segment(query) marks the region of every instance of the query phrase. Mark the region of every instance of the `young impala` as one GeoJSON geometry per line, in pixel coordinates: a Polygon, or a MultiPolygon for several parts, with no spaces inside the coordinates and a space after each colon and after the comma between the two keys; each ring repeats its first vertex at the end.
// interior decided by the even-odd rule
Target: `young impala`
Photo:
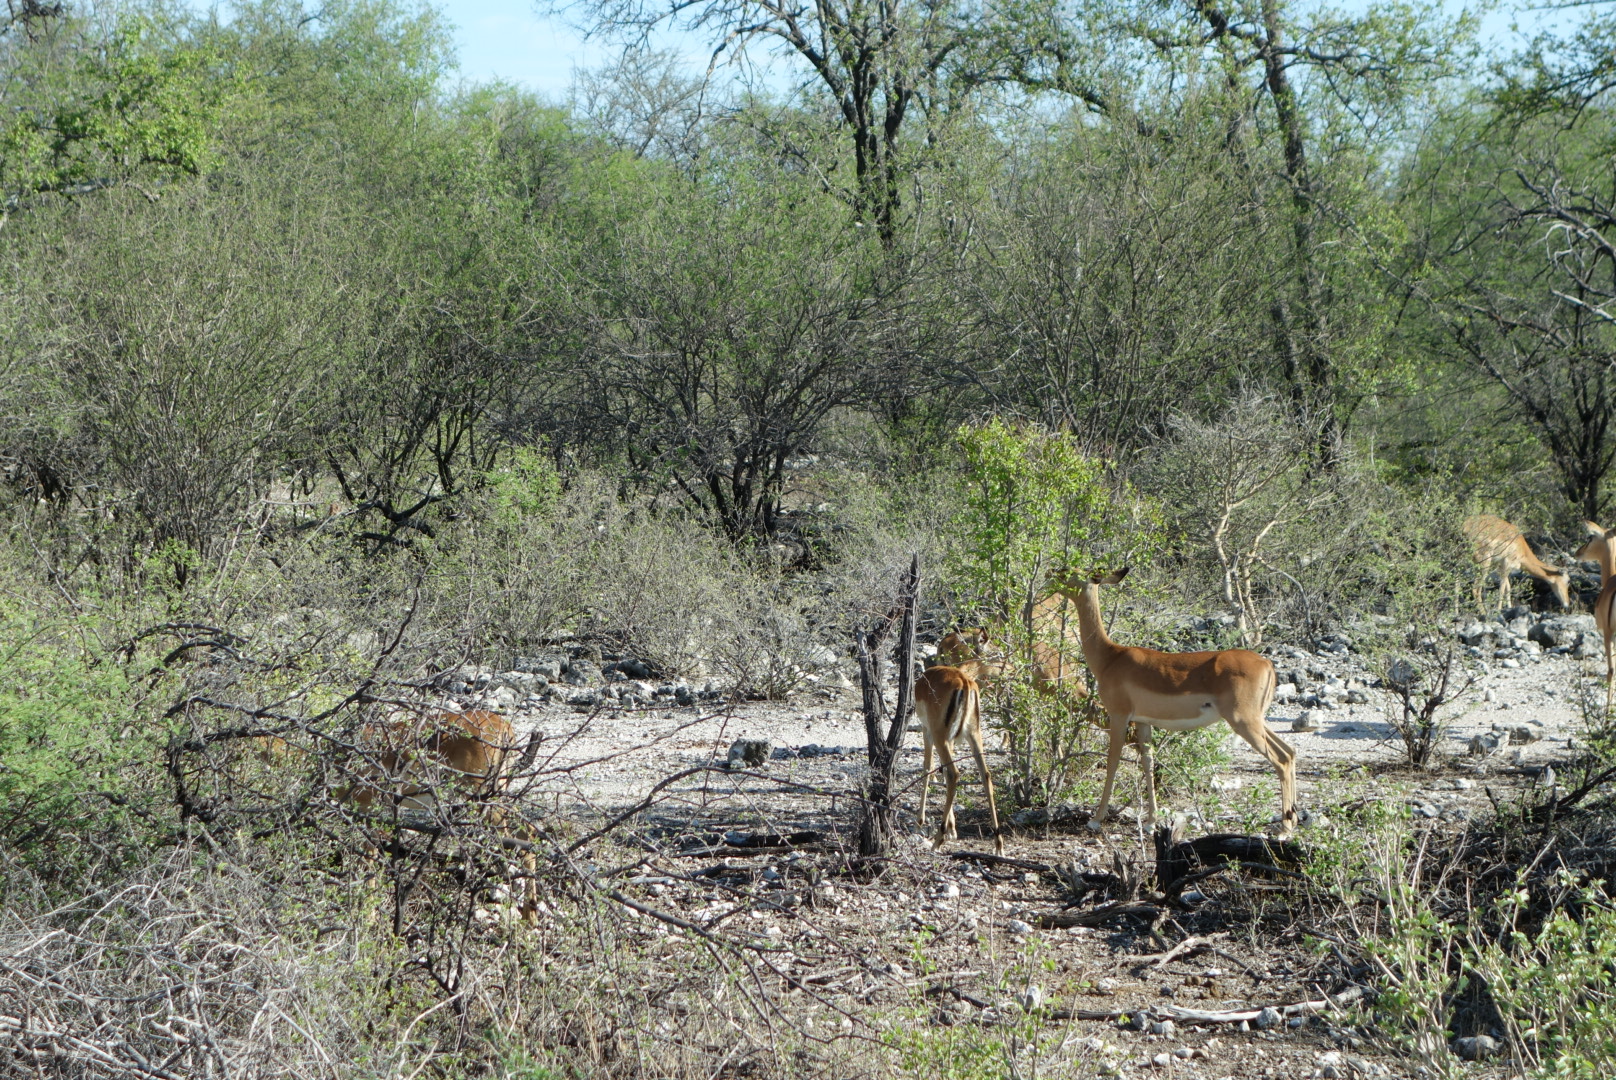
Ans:
{"type": "Polygon", "coordinates": [[[1569,579],[1566,571],[1543,564],[1531,550],[1519,529],[1506,520],[1490,515],[1476,515],[1462,522],[1462,531],[1472,542],[1472,557],[1479,569],[1474,592],[1477,607],[1485,611],[1482,598],[1487,573],[1496,566],[1500,579],[1500,607],[1509,607],[1511,595],[1510,573],[1519,569],[1549,585],[1561,608],[1570,608],[1569,579]]]}
{"type": "Polygon", "coordinates": [[[1128,572],[1126,568],[1109,575],[1092,575],[1088,580],[1070,572],[1057,575],[1056,587],[1076,604],[1083,649],[1100,699],[1109,719],[1107,765],[1102,793],[1088,827],[1098,830],[1104,820],[1130,722],[1135,725],[1135,739],[1141,759],[1149,820],[1156,818],[1152,742],[1152,729],[1187,732],[1223,721],[1273,765],[1280,779],[1281,829],[1286,836],[1295,828],[1295,750],[1267,729],[1266,716],[1277,684],[1273,665],[1259,654],[1244,649],[1185,653],[1169,653],[1115,644],[1105,629],[1099,603],[1099,586],[1119,583],[1128,572]]]}
{"type": "Polygon", "coordinates": [[[922,828],[926,825],[933,751],[937,753],[945,780],[945,794],[941,820],[933,846],[939,848],[949,839],[957,838],[954,807],[960,772],[953,754],[954,743],[962,736],[966,739],[982,774],[990,810],[996,851],[1003,852],[991,775],[985,760],[980,722],[980,695],[976,680],[962,668],[938,665],[927,669],[914,685],[915,709],[921,723],[924,747],[921,809],[919,819],[922,828]]]}

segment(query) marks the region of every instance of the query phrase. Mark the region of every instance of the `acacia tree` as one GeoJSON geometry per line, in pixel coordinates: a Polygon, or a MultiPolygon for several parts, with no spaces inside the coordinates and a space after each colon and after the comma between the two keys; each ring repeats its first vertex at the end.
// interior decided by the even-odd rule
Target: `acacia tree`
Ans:
{"type": "Polygon", "coordinates": [[[1209,73],[1227,86],[1227,138],[1230,152],[1248,168],[1248,181],[1261,202],[1285,205],[1289,237],[1279,262],[1284,268],[1283,284],[1271,294],[1270,315],[1278,365],[1298,408],[1321,415],[1321,450],[1328,456],[1338,433],[1344,395],[1340,357],[1343,334],[1331,325],[1333,311],[1352,308],[1335,295],[1346,287],[1331,251],[1356,248],[1363,217],[1373,209],[1362,201],[1384,159],[1379,148],[1393,138],[1425,89],[1462,68],[1474,22],[1465,16],[1449,23],[1426,10],[1399,4],[1375,5],[1351,18],[1330,7],[1302,12],[1280,0],[1179,0],[1159,7],[1142,6],[1135,28],[1178,77],[1209,73]],[[1277,149],[1278,169],[1268,172],[1266,150],[1277,149]],[[1273,174],[1281,183],[1272,195],[1262,192],[1273,174]]]}
{"type": "Polygon", "coordinates": [[[606,200],[579,215],[593,220],[565,258],[567,317],[582,330],[587,363],[578,368],[569,400],[552,412],[562,443],[588,443],[622,458],[641,482],[671,484],[734,540],[773,534],[792,460],[812,448],[826,417],[837,407],[861,404],[882,378],[882,300],[869,289],[874,246],[831,205],[789,177],[737,164],[725,175],[685,180],[647,163],[639,171],[638,201],[627,207],[606,200]]]}
{"type": "Polygon", "coordinates": [[[1603,110],[1590,110],[1567,128],[1551,117],[1512,125],[1490,112],[1481,123],[1466,121],[1452,126],[1441,150],[1428,156],[1406,179],[1407,208],[1418,227],[1408,261],[1409,288],[1427,304],[1426,346],[1478,374],[1501,390],[1508,410],[1530,427],[1548,452],[1566,497],[1583,517],[1600,520],[1610,502],[1603,485],[1616,459],[1616,372],[1616,181],[1610,174],[1608,152],[1614,126],[1603,110]]]}
{"type": "Polygon", "coordinates": [[[716,62],[726,52],[739,57],[753,44],[777,46],[805,68],[831,106],[852,158],[852,181],[846,183],[836,160],[808,162],[824,188],[845,200],[860,223],[874,227],[887,248],[895,243],[906,177],[916,154],[925,154],[926,140],[909,136],[916,119],[932,135],[948,115],[967,106],[980,90],[1009,85],[1070,95],[1101,111],[1109,104],[1097,76],[1101,44],[1074,24],[1055,0],[1010,0],[982,5],[963,2],[827,0],[537,0],[546,13],[573,12],[591,31],[640,42],[656,29],[675,29],[708,39],[716,62]]]}

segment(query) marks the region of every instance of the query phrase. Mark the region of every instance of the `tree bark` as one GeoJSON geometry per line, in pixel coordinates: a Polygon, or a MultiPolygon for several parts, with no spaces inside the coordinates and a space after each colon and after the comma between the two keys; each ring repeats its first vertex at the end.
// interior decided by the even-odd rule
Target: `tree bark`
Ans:
{"type": "Polygon", "coordinates": [[[894,830],[892,797],[897,761],[913,704],[914,676],[913,662],[915,625],[920,581],[917,553],[901,583],[895,608],[868,630],[855,631],[863,697],[863,708],[870,772],[858,835],[858,851],[862,857],[880,856],[888,850],[894,830]],[[896,654],[898,669],[897,700],[888,717],[882,689],[881,645],[895,622],[900,625],[896,654]],[[888,719],[885,732],[881,728],[882,718],[888,719]]]}

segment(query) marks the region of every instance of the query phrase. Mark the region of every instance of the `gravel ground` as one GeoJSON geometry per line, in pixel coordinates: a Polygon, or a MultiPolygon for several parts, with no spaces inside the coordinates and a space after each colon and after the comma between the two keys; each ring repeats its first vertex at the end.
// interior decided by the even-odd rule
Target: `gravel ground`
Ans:
{"type": "MultiPolygon", "coordinates": [[[[960,842],[936,853],[908,816],[888,874],[866,884],[837,873],[835,849],[811,841],[758,853],[725,845],[725,834],[844,833],[856,817],[852,795],[864,774],[864,732],[855,691],[824,688],[778,702],[579,708],[555,701],[511,712],[519,729],[543,731],[544,799],[589,827],[653,798],[634,827],[649,855],[627,888],[641,890],[644,901],[699,924],[788,945],[795,976],[838,1015],[914,1010],[915,1024],[1003,1024],[1036,997],[1066,1031],[1062,1060],[1085,1062],[1083,1075],[1259,1080],[1306,1077],[1417,1076],[1416,1065],[1321,1018],[1243,1031],[1235,1024],[1180,1024],[1151,1033],[1077,1016],[1163,1007],[1231,1010],[1318,1000],[1319,951],[1293,931],[1274,936],[1262,891],[1284,889],[1226,875],[1207,883],[1195,910],[1175,917],[1157,940],[1126,919],[1103,926],[1034,931],[1031,922],[1063,906],[1062,867],[1109,871],[1118,856],[1145,859],[1146,838],[1125,818],[1097,836],[1079,828],[1006,829],[1008,863],[994,861],[974,767],[965,765],[960,842]],[[762,767],[731,773],[720,768],[736,739],[766,739],[774,754],[762,767]],[[1161,964],[1162,943],[1204,937],[1205,948],[1161,964]]],[[[1501,791],[1531,783],[1547,762],[1568,757],[1583,724],[1578,686],[1596,685],[1603,664],[1565,652],[1513,653],[1508,667],[1490,652],[1466,660],[1480,672],[1471,691],[1453,708],[1436,769],[1417,773],[1404,767],[1402,747],[1386,721],[1386,697],[1343,649],[1316,655],[1281,646],[1271,652],[1282,677],[1300,680],[1293,700],[1273,706],[1269,724],[1297,749],[1301,806],[1338,805],[1350,790],[1405,802],[1426,828],[1455,829],[1501,791]],[[1317,731],[1291,731],[1305,707],[1313,710],[1317,731]],[[1334,679],[1332,704],[1301,703],[1334,679]]],[[[1168,793],[1163,809],[1192,810],[1210,802],[1226,808],[1206,828],[1226,828],[1240,788],[1267,806],[1274,784],[1268,763],[1230,736],[1231,764],[1208,793],[1168,793]]],[[[916,806],[921,750],[911,733],[900,766],[906,810],[916,806]]],[[[1133,799],[1138,768],[1126,761],[1119,775],[1118,803],[1133,799]]],[[[1507,1076],[1511,1070],[1479,1065],[1473,1076],[1507,1076]]],[[[990,746],[990,766],[1005,769],[1005,756],[990,746]]]]}

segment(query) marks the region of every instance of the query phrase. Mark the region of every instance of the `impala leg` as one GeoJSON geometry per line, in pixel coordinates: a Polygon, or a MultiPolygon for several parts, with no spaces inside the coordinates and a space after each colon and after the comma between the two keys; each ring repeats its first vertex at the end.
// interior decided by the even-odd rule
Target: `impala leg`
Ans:
{"type": "Polygon", "coordinates": [[[949,745],[943,741],[937,741],[936,747],[945,783],[945,792],[943,808],[934,842],[934,849],[940,849],[948,839],[958,838],[954,812],[954,806],[960,773],[949,745]]]}
{"type": "Polygon", "coordinates": [[[1606,664],[1607,695],[1606,712],[1607,716],[1611,713],[1613,693],[1616,693],[1616,669],[1613,665],[1613,640],[1613,634],[1607,633],[1604,636],[1604,645],[1606,664]]]}
{"type": "Polygon", "coordinates": [[[1294,829],[1296,821],[1295,798],[1295,750],[1284,741],[1269,731],[1263,718],[1254,720],[1231,721],[1230,725],[1244,740],[1273,765],[1280,779],[1281,823],[1281,836],[1288,836],[1294,829]]]}
{"type": "Polygon", "coordinates": [[[1004,845],[997,816],[995,794],[991,774],[985,759],[982,737],[979,724],[974,716],[967,723],[965,734],[983,779],[990,810],[996,852],[1003,854],[1004,845]]]}
{"type": "Polygon", "coordinates": [[[1088,822],[1088,827],[1092,830],[1098,830],[1102,827],[1107,809],[1127,732],[1128,717],[1111,713],[1108,729],[1108,744],[1106,772],[1101,795],[1093,815],[1088,822]]]}
{"type": "Polygon", "coordinates": [[[923,829],[927,822],[927,805],[929,801],[929,789],[932,777],[933,743],[929,721],[929,717],[924,717],[922,723],[923,747],[923,762],[922,795],[919,816],[919,824],[923,829]]]}
{"type": "Polygon", "coordinates": [[[1508,566],[1500,569],[1500,592],[1501,596],[1500,609],[1507,609],[1511,604],[1511,576],[1508,566]]]}
{"type": "Polygon", "coordinates": [[[1153,823],[1157,816],[1157,806],[1154,785],[1153,728],[1148,724],[1137,722],[1134,726],[1134,740],[1139,752],[1147,810],[1147,823],[1153,823]]]}

